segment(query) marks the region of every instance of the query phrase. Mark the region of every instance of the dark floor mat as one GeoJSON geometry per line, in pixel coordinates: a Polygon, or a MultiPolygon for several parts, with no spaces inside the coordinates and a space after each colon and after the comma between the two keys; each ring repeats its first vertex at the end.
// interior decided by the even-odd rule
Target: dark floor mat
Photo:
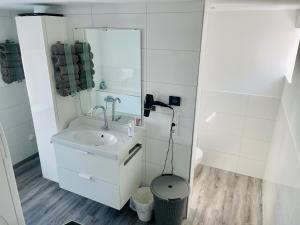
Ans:
{"type": "Polygon", "coordinates": [[[71,221],[65,224],[66,225],[82,225],[74,221],[71,221]]]}

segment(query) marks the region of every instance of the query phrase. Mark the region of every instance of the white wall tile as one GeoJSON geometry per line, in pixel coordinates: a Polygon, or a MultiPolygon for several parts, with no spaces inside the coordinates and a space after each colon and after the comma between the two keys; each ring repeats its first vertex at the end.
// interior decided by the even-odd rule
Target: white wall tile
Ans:
{"type": "Polygon", "coordinates": [[[229,132],[224,132],[207,128],[201,128],[199,131],[198,146],[202,149],[207,149],[214,150],[219,152],[233,154],[237,155],[239,153],[241,145],[241,140],[240,136],[228,133],[229,132]]]}
{"type": "Polygon", "coordinates": [[[21,104],[8,108],[4,109],[0,111],[0,122],[1,122],[4,129],[8,129],[19,125],[29,120],[31,120],[31,113],[30,109],[27,105],[21,104]]]}
{"type": "Polygon", "coordinates": [[[147,60],[148,64],[148,71],[149,81],[154,82],[168,83],[172,84],[197,86],[199,62],[199,53],[197,52],[180,51],[160,50],[148,50],[148,56],[147,60]]]}
{"type": "Polygon", "coordinates": [[[200,125],[201,127],[206,128],[213,129],[216,133],[217,135],[218,131],[220,131],[226,133],[234,134],[238,136],[242,136],[244,121],[244,117],[239,115],[232,114],[226,113],[221,113],[212,111],[208,111],[203,113],[202,113],[200,119],[201,117],[200,125]]]}
{"type": "Polygon", "coordinates": [[[269,152],[270,144],[270,142],[261,141],[248,138],[242,138],[240,155],[250,159],[256,160],[265,161],[269,152]]]}
{"type": "Polygon", "coordinates": [[[300,73],[300,62],[298,59],[300,56],[300,52],[298,52],[297,60],[296,61],[294,70],[294,74],[292,83],[285,82],[284,90],[283,92],[282,99],[282,103],[284,107],[288,117],[290,118],[291,115],[296,104],[297,98],[299,95],[299,89],[298,85],[300,82],[300,76],[296,75],[300,73]]]}
{"type": "Polygon", "coordinates": [[[204,90],[202,91],[201,102],[202,108],[208,111],[217,112],[229,113],[241,115],[244,115],[246,111],[249,97],[248,95],[239,94],[235,93],[224,92],[212,91],[208,91],[204,90]]]}
{"type": "Polygon", "coordinates": [[[289,186],[300,189],[300,173],[299,175],[300,167],[299,154],[296,149],[290,132],[289,132],[285,135],[281,148],[285,151],[281,151],[280,157],[278,161],[278,165],[280,169],[279,178],[279,183],[286,186],[289,186]]]}
{"type": "Polygon", "coordinates": [[[10,11],[9,10],[1,9],[0,12],[0,17],[9,17],[10,15],[10,11]]]}
{"type": "MultiPolygon", "coordinates": [[[[0,17],[0,24],[2,32],[0,32],[0,40],[1,42],[7,40],[12,40],[16,41],[19,39],[17,39],[14,18],[8,17],[0,17]]],[[[9,11],[8,12],[9,14],[9,11]]]]}
{"type": "Polygon", "coordinates": [[[91,5],[86,3],[84,4],[74,3],[70,5],[57,6],[55,9],[56,13],[58,13],[66,15],[86,15],[91,14],[91,5]]]}
{"type": "MultiPolygon", "coordinates": [[[[168,148],[168,142],[150,138],[147,138],[146,155],[146,161],[151,163],[163,165],[164,164],[168,148]]],[[[191,146],[186,146],[178,144],[174,144],[174,168],[176,171],[180,171],[183,173],[188,174],[189,172],[190,156],[191,150],[191,146]]],[[[169,173],[171,172],[171,147],[170,149],[169,156],[167,161],[166,172],[169,173]]]]}
{"type": "Polygon", "coordinates": [[[244,135],[246,137],[260,140],[269,141],[271,140],[274,126],[274,121],[270,120],[260,119],[256,118],[252,118],[248,117],[245,122],[244,135]]]}
{"type": "Polygon", "coordinates": [[[163,165],[150,163],[148,162],[146,162],[146,185],[149,186],[151,185],[152,180],[156,177],[161,175],[163,169],[163,165]]]}
{"type": "Polygon", "coordinates": [[[167,13],[163,14],[148,14],[147,21],[147,29],[148,27],[147,36],[148,43],[147,44],[147,48],[154,49],[186,50],[199,51],[200,49],[200,41],[199,37],[201,36],[201,24],[198,24],[202,17],[201,13],[167,13]]]}
{"type": "MultiPolygon", "coordinates": [[[[31,143],[28,139],[29,135],[34,134],[32,119],[26,87],[25,81],[19,83],[15,82],[8,85],[3,82],[1,77],[0,79],[0,121],[4,128],[11,154],[13,164],[14,164],[24,159],[37,152],[36,141],[34,139],[31,143]]],[[[0,41],[11,40],[18,40],[15,21],[14,15],[16,13],[6,10],[0,15],[0,24],[1,28],[0,35],[0,41]]],[[[34,47],[40,46],[36,42],[34,47]]]]}
{"type": "Polygon", "coordinates": [[[300,163],[299,136],[300,132],[299,113],[299,101],[300,73],[300,64],[299,51],[296,62],[296,66],[294,71],[292,83],[286,83],[276,122],[276,124],[271,147],[267,162],[265,177],[268,181],[268,183],[264,184],[264,196],[275,196],[273,201],[265,201],[264,216],[267,219],[265,224],[268,225],[278,224],[283,225],[294,225],[299,224],[300,220],[299,213],[297,208],[300,203],[300,163]]]}
{"type": "Polygon", "coordinates": [[[26,104],[23,106],[29,108],[28,94],[27,96],[26,84],[24,80],[23,82],[19,83],[15,82],[9,85],[5,85],[4,87],[0,88],[0,102],[1,102],[0,106],[0,110],[6,108],[7,108],[18,105],[19,104],[26,104]],[[8,97],[9,95],[9,99],[8,101],[8,97]]]}
{"type": "Polygon", "coordinates": [[[78,28],[91,27],[92,25],[92,19],[91,15],[67,15],[66,19],[67,33],[67,34],[71,41],[72,40],[76,41],[77,40],[73,33],[74,28],[78,28]]]}
{"type": "Polygon", "coordinates": [[[163,13],[178,12],[193,12],[197,11],[198,12],[202,12],[203,8],[203,2],[201,1],[196,1],[192,2],[151,2],[147,3],[147,12],[150,13],[160,13],[165,12],[163,13]]]}
{"type": "Polygon", "coordinates": [[[237,162],[237,160],[238,156],[224,153],[219,152],[210,150],[202,149],[204,154],[203,153],[203,157],[202,164],[213,167],[234,172],[236,172],[237,162]]]}
{"type": "Polygon", "coordinates": [[[24,123],[5,131],[9,147],[10,153],[11,153],[12,163],[15,164],[19,162],[36,153],[37,151],[37,147],[36,143],[35,138],[32,140],[28,140],[32,137],[31,136],[35,135],[33,125],[31,120],[24,123]]]}
{"type": "Polygon", "coordinates": [[[260,161],[243,158],[239,158],[238,160],[238,164],[237,169],[239,172],[240,173],[249,176],[259,178],[263,178],[264,175],[265,163],[260,161]]]}
{"type": "MultiPolygon", "coordinates": [[[[146,120],[144,120],[146,127],[146,134],[148,138],[156,138],[156,139],[168,141],[169,137],[170,128],[171,120],[171,114],[152,112],[151,111],[150,117],[144,119],[146,120]]],[[[179,124],[177,124],[178,128],[177,127],[174,129],[178,129],[178,133],[176,132],[173,136],[174,142],[179,144],[186,145],[191,145],[192,141],[192,137],[193,131],[188,127],[182,126],[179,124]]]]}
{"type": "MultiPolygon", "coordinates": [[[[273,132],[273,127],[275,123],[274,118],[276,118],[280,102],[279,99],[261,96],[243,94],[209,90],[202,90],[201,100],[200,121],[197,145],[204,149],[214,150],[216,155],[223,153],[232,154],[246,160],[249,159],[256,160],[263,162],[267,157],[270,147],[270,142],[273,132]]],[[[252,176],[257,174],[254,169],[252,176]]],[[[238,167],[236,171],[238,173],[240,172],[238,167]]],[[[238,157],[234,158],[238,161],[238,157]]]]}
{"type": "Polygon", "coordinates": [[[295,47],[295,42],[299,42],[298,38],[297,29],[295,29],[295,20],[298,14],[294,11],[270,11],[266,12],[258,11],[210,11],[207,17],[206,45],[203,54],[204,58],[203,65],[203,78],[201,84],[203,88],[248,94],[261,95],[266,96],[281,97],[284,80],[290,66],[290,51],[295,47]]]}
{"type": "Polygon", "coordinates": [[[142,31],[142,45],[144,49],[146,46],[146,33],[145,35],[146,27],[146,15],[144,14],[94,14],[96,15],[92,15],[93,25],[95,27],[102,27],[123,28],[134,28],[141,29],[142,31]]]}
{"type": "MultiPolygon", "coordinates": [[[[180,116],[182,116],[190,118],[194,118],[194,114],[196,95],[196,87],[187,86],[175,85],[161,83],[153,82],[148,82],[147,85],[148,92],[149,94],[153,94],[158,101],[160,101],[168,103],[169,99],[169,96],[177,96],[181,97],[181,106],[177,107],[175,107],[178,114],[179,112],[180,116]]],[[[158,113],[159,111],[160,110],[164,110],[157,107],[158,113]]]]}
{"type": "Polygon", "coordinates": [[[275,120],[278,110],[280,102],[280,99],[276,98],[272,98],[260,96],[250,96],[249,98],[249,102],[246,113],[247,116],[258,117],[258,118],[269,119],[275,120]]]}
{"type": "Polygon", "coordinates": [[[146,3],[130,3],[132,4],[121,3],[115,4],[117,3],[103,3],[101,4],[93,4],[92,7],[92,14],[108,14],[113,13],[117,14],[120,13],[146,13],[146,3]]]}

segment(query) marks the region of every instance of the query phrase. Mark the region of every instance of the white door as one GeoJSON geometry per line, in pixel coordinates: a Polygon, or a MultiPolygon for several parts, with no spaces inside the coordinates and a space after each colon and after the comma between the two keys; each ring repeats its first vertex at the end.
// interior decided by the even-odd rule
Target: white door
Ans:
{"type": "Polygon", "coordinates": [[[0,123],[0,225],[24,225],[24,219],[22,214],[21,205],[18,194],[14,175],[12,167],[12,164],[6,141],[3,130],[0,123]]]}
{"type": "Polygon", "coordinates": [[[3,157],[0,162],[0,225],[17,225],[18,223],[11,194],[7,176],[5,167],[4,166],[3,157]]]}

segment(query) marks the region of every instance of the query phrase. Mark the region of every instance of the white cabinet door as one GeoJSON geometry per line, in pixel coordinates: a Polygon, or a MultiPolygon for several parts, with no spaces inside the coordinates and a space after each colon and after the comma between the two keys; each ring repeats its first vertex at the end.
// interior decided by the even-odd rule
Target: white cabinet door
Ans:
{"type": "Polygon", "coordinates": [[[9,184],[8,179],[4,165],[3,158],[1,158],[0,163],[0,225],[18,225],[18,222],[13,202],[9,184]]]}

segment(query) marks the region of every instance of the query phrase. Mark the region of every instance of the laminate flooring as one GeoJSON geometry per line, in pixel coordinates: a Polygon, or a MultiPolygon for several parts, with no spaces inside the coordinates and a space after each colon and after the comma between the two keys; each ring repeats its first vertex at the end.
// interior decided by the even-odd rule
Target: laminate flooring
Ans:
{"type": "MultiPolygon", "coordinates": [[[[155,224],[155,219],[149,223],[144,223],[138,220],[135,212],[129,209],[128,204],[120,211],[108,207],[88,199],[59,188],[58,184],[43,178],[42,175],[39,160],[40,159],[36,158],[29,161],[15,169],[15,174],[25,220],[27,225],[61,225],[71,220],[74,220],[84,225],[142,225],[147,224],[151,225],[155,224]]],[[[204,166],[199,166],[195,175],[194,182],[193,191],[191,199],[191,209],[188,218],[184,223],[186,225],[262,225],[262,181],[258,179],[245,176],[204,166]]]]}

